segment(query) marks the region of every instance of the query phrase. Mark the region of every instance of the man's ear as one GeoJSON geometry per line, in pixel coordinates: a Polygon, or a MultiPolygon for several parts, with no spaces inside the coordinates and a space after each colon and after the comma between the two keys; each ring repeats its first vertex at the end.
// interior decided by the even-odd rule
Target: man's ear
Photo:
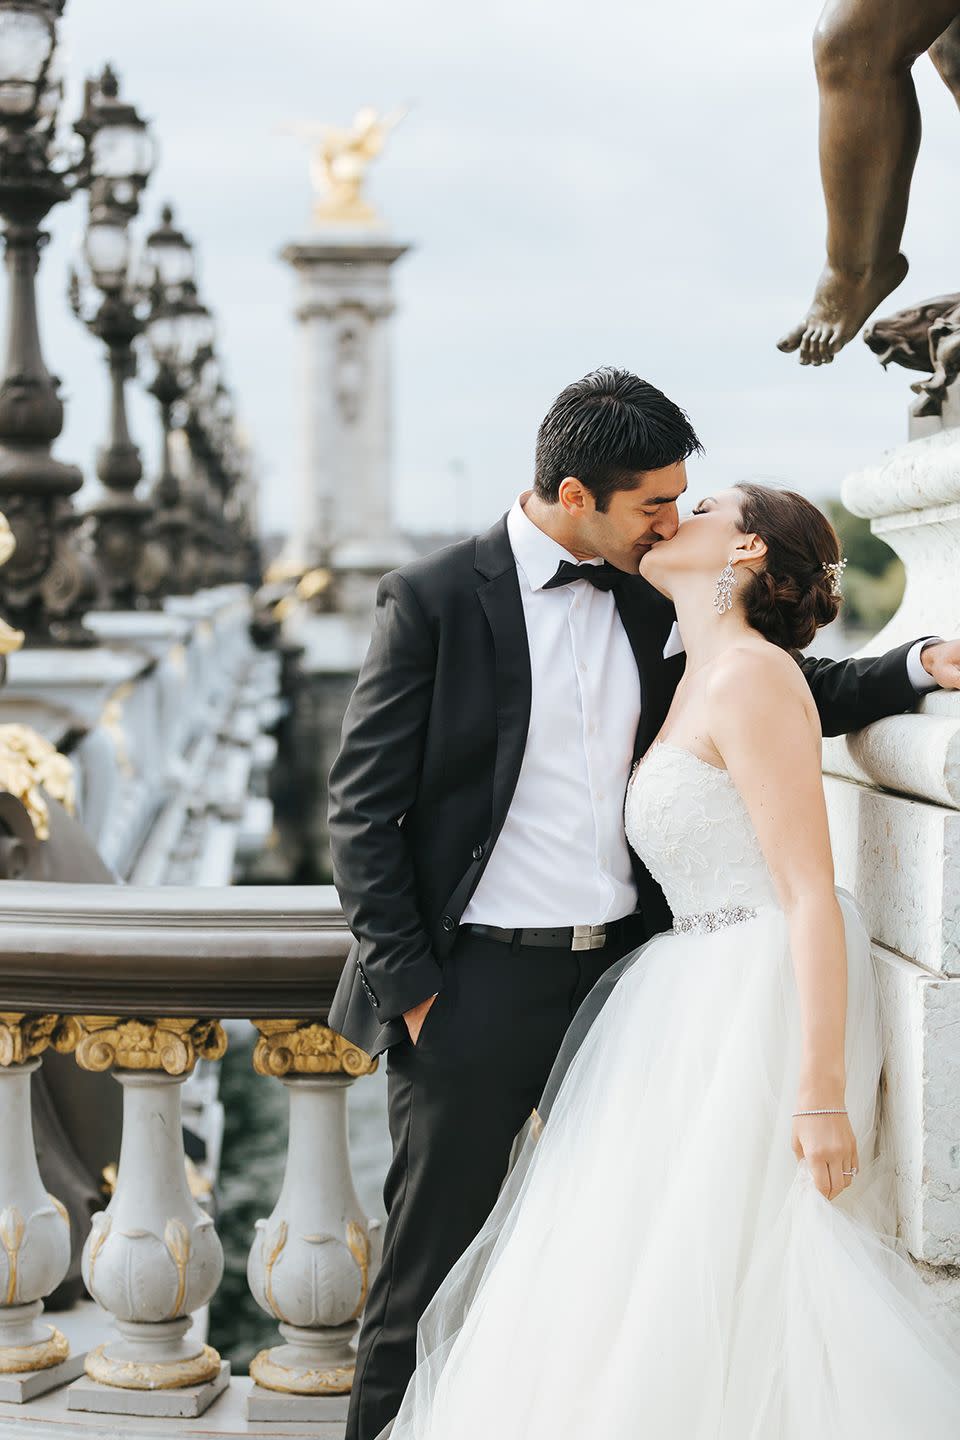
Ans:
{"type": "Polygon", "coordinates": [[[568,476],[562,480],[558,489],[558,498],[564,509],[572,516],[579,516],[583,514],[586,508],[586,491],[581,482],[575,477],[568,476]]]}

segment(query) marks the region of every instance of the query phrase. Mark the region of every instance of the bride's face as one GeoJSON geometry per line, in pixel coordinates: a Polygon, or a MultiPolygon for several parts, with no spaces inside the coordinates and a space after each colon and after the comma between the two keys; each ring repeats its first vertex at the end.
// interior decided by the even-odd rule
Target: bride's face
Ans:
{"type": "Polygon", "coordinates": [[[759,537],[746,535],[741,528],[740,491],[729,489],[701,500],[693,512],[681,520],[675,538],[657,543],[644,556],[640,564],[640,573],[660,592],[672,599],[685,578],[705,576],[715,579],[732,555],[761,559],[765,549],[759,537]]]}

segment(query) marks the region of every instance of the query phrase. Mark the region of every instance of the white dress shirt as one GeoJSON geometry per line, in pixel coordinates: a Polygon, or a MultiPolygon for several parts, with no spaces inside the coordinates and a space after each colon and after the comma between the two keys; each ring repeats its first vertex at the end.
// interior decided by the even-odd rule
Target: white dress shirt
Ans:
{"type": "Polygon", "coordinates": [[[526,516],[518,498],[507,517],[508,534],[516,561],[530,656],[532,687],[530,721],[520,774],[507,817],[479,883],[462,916],[462,921],[507,927],[557,927],[613,921],[636,910],[637,896],[622,815],[641,707],[641,690],[634,653],[619,617],[613,593],[581,581],[544,590],[562,560],[577,560],[526,516]]]}

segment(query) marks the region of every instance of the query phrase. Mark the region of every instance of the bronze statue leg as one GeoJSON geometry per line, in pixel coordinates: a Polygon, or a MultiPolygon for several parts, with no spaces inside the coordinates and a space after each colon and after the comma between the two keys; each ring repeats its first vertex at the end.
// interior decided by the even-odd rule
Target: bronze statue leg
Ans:
{"type": "Polygon", "coordinates": [[[919,55],[928,50],[960,13],[959,0],[828,0],[815,31],[814,50],[820,97],[820,164],[827,211],[827,260],[806,318],[778,343],[781,351],[799,351],[801,364],[828,364],[907,274],[907,261],[899,249],[920,136],[920,113],[910,69],[919,55]]]}
{"type": "Polygon", "coordinates": [[[932,46],[929,51],[930,57],[958,104],[960,106],[960,16],[959,14],[932,46]]]}

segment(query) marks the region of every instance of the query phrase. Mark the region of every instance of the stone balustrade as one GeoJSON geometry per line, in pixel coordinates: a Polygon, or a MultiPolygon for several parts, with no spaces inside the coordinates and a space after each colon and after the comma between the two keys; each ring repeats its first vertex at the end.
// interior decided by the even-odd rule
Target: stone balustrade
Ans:
{"type": "MultiPolygon", "coordinates": [[[[942,692],[925,697],[914,714],[891,718],[855,736],[825,744],[828,801],[838,879],[860,902],[872,935],[884,999],[886,1051],[883,1112],[887,1138],[896,1158],[900,1232],[923,1273],[960,1310],[960,1051],[955,1040],[960,1031],[960,695],[942,692]]],[[[900,610],[864,652],[872,654],[924,634],[960,636],[960,429],[921,435],[845,481],[843,498],[848,510],[871,519],[872,527],[904,560],[908,580],[900,610]]]]}
{"type": "Polygon", "coordinates": [[[122,878],[138,884],[228,884],[247,859],[263,851],[274,820],[265,787],[276,744],[268,733],[280,714],[278,655],[257,650],[250,639],[251,600],[247,586],[225,585],[187,597],[170,597],[161,611],[91,613],[86,620],[101,644],[82,650],[25,649],[9,657],[7,681],[0,693],[0,723],[26,724],[69,755],[74,768],[79,819],[105,863],[122,878]]]}
{"type": "Polygon", "coordinates": [[[347,1147],[346,1090],[376,1064],[324,1024],[350,938],[332,887],[197,888],[6,882],[0,884],[0,1435],[102,1435],[138,1416],[136,1433],[277,1433],[277,1421],[309,1420],[315,1435],[336,1434],[352,1378],[355,1339],[376,1253],[354,1189],[347,1147]],[[231,1377],[229,1363],[196,1333],[192,1317],[214,1296],[224,1262],[214,1221],[187,1184],[181,1125],[181,1088],[199,1060],[217,1060],[228,1046],[223,1020],[250,1018],[259,1035],[252,1064],[265,1085],[278,1080],[288,1090],[290,1123],[284,1179],[277,1203],[251,1234],[247,1279],[256,1302],[277,1321],[277,1343],[255,1356],[248,1377],[231,1377]],[[70,1224],[62,1203],[43,1189],[29,1122],[31,1076],[51,1047],[88,1072],[109,1072],[123,1090],[123,1139],[112,1199],[93,1219],[81,1257],[85,1286],[112,1320],[115,1335],[85,1353],[71,1354],[65,1337],[42,1319],[43,1301],[64,1275],[70,1256],[70,1224]]]}

